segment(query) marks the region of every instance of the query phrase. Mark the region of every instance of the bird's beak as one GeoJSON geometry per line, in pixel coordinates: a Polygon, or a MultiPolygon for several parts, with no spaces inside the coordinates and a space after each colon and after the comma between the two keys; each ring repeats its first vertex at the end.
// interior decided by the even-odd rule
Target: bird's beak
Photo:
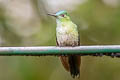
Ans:
{"type": "Polygon", "coordinates": [[[57,17],[56,14],[49,14],[47,15],[57,17]]]}

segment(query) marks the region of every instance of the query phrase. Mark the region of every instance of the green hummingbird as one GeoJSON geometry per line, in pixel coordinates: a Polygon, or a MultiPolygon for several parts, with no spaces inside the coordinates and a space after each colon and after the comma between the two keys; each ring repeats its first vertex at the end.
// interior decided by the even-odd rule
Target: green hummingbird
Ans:
{"type": "MultiPolygon", "coordinates": [[[[64,11],[60,11],[54,14],[49,14],[47,15],[54,16],[56,19],[57,26],[56,29],[56,42],[58,46],[63,47],[67,46],[70,47],[68,46],[72,47],[81,45],[80,44],[80,39],[77,25],[72,22],[67,12],[68,11],[62,10],[64,11]]],[[[71,73],[71,75],[73,78],[81,76],[80,75],[80,71],[81,57],[77,55],[76,55],[72,54],[74,55],[60,56],[60,59],[65,69],[71,73]]]]}

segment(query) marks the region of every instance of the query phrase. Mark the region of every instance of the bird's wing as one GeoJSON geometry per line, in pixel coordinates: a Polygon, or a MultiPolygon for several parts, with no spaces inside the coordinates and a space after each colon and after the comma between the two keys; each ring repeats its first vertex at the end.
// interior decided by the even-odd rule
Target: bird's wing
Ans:
{"type": "MultiPolygon", "coordinates": [[[[68,72],[69,70],[69,65],[68,60],[68,56],[60,56],[60,59],[64,67],[68,72]]],[[[57,36],[56,39],[56,45],[59,46],[57,39],[57,36]]]]}

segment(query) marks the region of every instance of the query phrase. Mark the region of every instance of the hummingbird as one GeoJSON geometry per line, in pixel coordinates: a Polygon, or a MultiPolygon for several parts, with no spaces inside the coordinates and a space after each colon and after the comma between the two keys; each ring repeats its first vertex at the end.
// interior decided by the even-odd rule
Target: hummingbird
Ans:
{"type": "MultiPolygon", "coordinates": [[[[63,47],[67,46],[68,47],[72,47],[79,46],[80,44],[80,38],[77,25],[72,22],[67,12],[68,11],[63,10],[61,11],[56,12],[58,13],[53,14],[49,14],[47,15],[54,16],[56,19],[57,26],[56,29],[56,40],[57,46],[63,47]]],[[[80,71],[81,57],[78,55],[74,55],[74,52],[72,55],[62,56],[60,56],[61,63],[62,63],[65,69],[69,72],[70,72],[70,73],[73,78],[81,76],[80,75],[80,71]]]]}

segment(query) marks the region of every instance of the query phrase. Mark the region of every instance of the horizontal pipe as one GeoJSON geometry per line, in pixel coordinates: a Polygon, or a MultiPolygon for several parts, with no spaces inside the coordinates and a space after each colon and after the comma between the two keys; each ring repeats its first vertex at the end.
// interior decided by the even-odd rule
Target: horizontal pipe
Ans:
{"type": "Polygon", "coordinates": [[[81,56],[85,55],[100,56],[102,55],[100,54],[104,55],[113,56],[118,56],[119,58],[120,54],[119,56],[120,50],[120,45],[99,45],[95,46],[85,46],[69,47],[62,47],[50,46],[46,46],[42,47],[44,46],[38,47],[0,47],[0,56],[11,56],[13,55],[20,56],[18,55],[25,56],[23,55],[28,56],[30,55],[31,56],[35,56],[50,55],[58,55],[56,56],[63,55],[81,55],[81,56]],[[117,55],[114,55],[115,54],[117,55]]]}

